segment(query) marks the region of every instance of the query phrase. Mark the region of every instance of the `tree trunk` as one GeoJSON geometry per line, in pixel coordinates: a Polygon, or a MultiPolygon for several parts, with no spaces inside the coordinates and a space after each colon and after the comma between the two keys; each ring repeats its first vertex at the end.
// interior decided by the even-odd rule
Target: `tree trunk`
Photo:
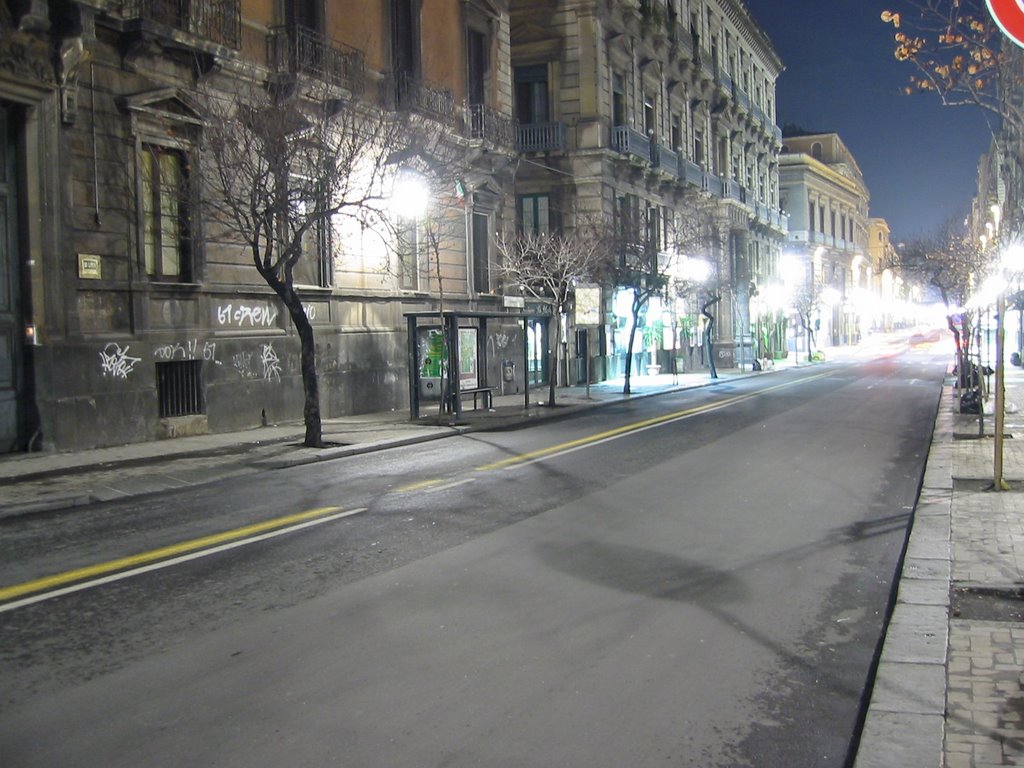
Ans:
{"type": "Polygon", "coordinates": [[[968,370],[966,356],[963,347],[961,334],[954,320],[954,316],[950,315],[947,319],[948,328],[954,336],[958,384],[960,391],[963,392],[968,384],[968,370]]]}
{"type": "Polygon", "coordinates": [[[300,366],[303,384],[304,398],[303,416],[305,428],[304,447],[323,447],[321,413],[320,409],[318,377],[316,369],[315,344],[313,329],[299,297],[293,290],[285,289],[278,292],[285,304],[297,332],[300,342],[300,366]]]}
{"type": "Polygon", "coordinates": [[[631,328],[628,340],[626,360],[625,359],[624,381],[623,394],[631,394],[631,381],[632,359],[634,346],[634,342],[638,324],[640,311],[643,305],[638,292],[634,289],[634,294],[632,306],[632,321],[631,328]]]}
{"type": "Polygon", "coordinates": [[[712,379],[717,379],[718,375],[714,360],[713,329],[716,317],[709,312],[709,308],[720,300],[720,296],[715,296],[702,305],[701,313],[708,321],[705,330],[705,346],[707,350],[709,370],[712,379]]]}

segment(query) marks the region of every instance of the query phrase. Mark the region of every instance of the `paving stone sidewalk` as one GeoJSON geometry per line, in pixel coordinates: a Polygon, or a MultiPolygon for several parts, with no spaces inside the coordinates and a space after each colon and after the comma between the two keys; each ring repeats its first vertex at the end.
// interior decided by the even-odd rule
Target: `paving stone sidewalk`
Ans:
{"type": "Polygon", "coordinates": [[[985,414],[979,431],[979,417],[956,413],[956,392],[948,385],[943,391],[926,471],[897,593],[854,768],[985,768],[1024,764],[1024,579],[1024,370],[1007,368],[1003,474],[1011,490],[994,493],[994,445],[992,416],[985,414]]]}
{"type": "MultiPolygon", "coordinates": [[[[947,708],[944,758],[946,768],[981,768],[989,766],[1024,765],[1024,619],[1017,604],[1024,581],[1024,420],[1020,412],[1007,414],[1004,444],[1004,476],[1012,490],[998,493],[989,490],[994,476],[992,422],[985,419],[986,438],[977,438],[977,420],[955,415],[952,475],[951,533],[953,606],[949,629],[947,708]]],[[[1011,408],[1024,404],[1024,375],[1017,369],[1008,372],[1007,399],[1011,408]]]]}

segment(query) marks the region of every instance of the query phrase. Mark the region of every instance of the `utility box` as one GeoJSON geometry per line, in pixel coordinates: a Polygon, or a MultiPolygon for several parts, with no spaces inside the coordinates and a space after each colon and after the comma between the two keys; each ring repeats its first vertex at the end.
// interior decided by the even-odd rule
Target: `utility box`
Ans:
{"type": "Polygon", "coordinates": [[[440,400],[442,391],[442,383],[443,379],[440,377],[421,377],[419,381],[419,400],[440,400]]]}

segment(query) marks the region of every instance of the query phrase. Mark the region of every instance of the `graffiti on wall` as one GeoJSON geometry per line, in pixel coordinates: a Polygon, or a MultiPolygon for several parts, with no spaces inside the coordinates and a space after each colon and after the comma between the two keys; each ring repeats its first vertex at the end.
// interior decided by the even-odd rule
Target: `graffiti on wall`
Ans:
{"type": "Polygon", "coordinates": [[[204,341],[201,347],[198,340],[192,339],[183,343],[179,342],[157,346],[154,350],[153,354],[155,358],[163,361],[182,360],[194,360],[199,359],[220,364],[216,356],[216,342],[204,341]]]}
{"type": "Polygon", "coordinates": [[[141,361],[140,357],[129,356],[130,345],[121,346],[115,342],[109,342],[99,353],[101,370],[103,377],[110,376],[114,378],[127,379],[137,363],[141,361]]]}
{"type": "Polygon", "coordinates": [[[273,326],[278,316],[278,310],[269,304],[259,305],[233,304],[219,305],[216,310],[217,323],[222,326],[249,327],[269,327],[273,326]]]}
{"type": "Polygon", "coordinates": [[[272,343],[267,343],[262,345],[260,360],[264,380],[274,380],[280,382],[281,378],[281,370],[280,361],[272,343]]]}

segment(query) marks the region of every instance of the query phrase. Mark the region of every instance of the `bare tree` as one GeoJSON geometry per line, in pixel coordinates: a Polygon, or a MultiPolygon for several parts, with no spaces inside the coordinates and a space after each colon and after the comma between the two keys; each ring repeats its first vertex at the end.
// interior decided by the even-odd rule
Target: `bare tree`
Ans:
{"type": "Polygon", "coordinates": [[[986,7],[986,0],[893,0],[893,8],[882,12],[881,19],[894,27],[895,58],[914,64],[915,70],[906,89],[906,93],[925,92],[937,94],[944,105],[973,107],[981,110],[988,122],[1005,182],[1005,201],[1001,198],[1005,234],[1020,236],[1024,221],[1024,52],[1003,34],[986,7]]]}
{"type": "Polygon", "coordinates": [[[691,198],[684,214],[675,218],[669,236],[671,247],[671,255],[663,260],[661,265],[668,278],[667,292],[669,296],[685,300],[695,299],[698,303],[700,316],[705,318],[704,345],[712,378],[718,378],[713,358],[713,335],[715,320],[712,308],[720,302],[722,290],[717,269],[717,254],[723,246],[722,228],[717,202],[709,198],[691,198]]]}
{"type": "Polygon", "coordinates": [[[892,9],[882,12],[881,19],[894,27],[895,58],[915,64],[916,74],[911,76],[907,92],[928,91],[936,93],[946,105],[979,107],[1000,120],[1008,120],[1020,127],[1024,118],[1019,97],[1007,97],[1020,91],[1021,81],[1020,55],[1005,37],[987,10],[985,0],[896,0],[892,9]]]}
{"type": "Polygon", "coordinates": [[[367,107],[359,102],[330,99],[315,93],[299,93],[293,88],[254,88],[229,95],[208,89],[200,93],[205,119],[203,149],[204,203],[226,239],[243,244],[259,274],[282,301],[299,337],[304,400],[305,446],[314,447],[322,445],[321,415],[313,330],[296,287],[295,270],[304,259],[317,258],[320,247],[330,247],[330,236],[342,226],[342,218],[354,219],[359,226],[381,227],[390,178],[394,171],[388,158],[408,140],[403,126],[394,114],[367,107]]]}
{"type": "Polygon", "coordinates": [[[552,308],[553,341],[550,347],[550,367],[548,405],[553,407],[556,402],[556,388],[562,325],[576,286],[580,282],[596,279],[607,272],[608,254],[607,244],[591,227],[581,226],[569,234],[557,233],[545,234],[529,232],[520,233],[514,236],[503,234],[497,237],[496,245],[499,259],[495,267],[496,274],[507,284],[519,286],[525,293],[535,298],[549,301],[552,308]]]}
{"type": "Polygon", "coordinates": [[[955,341],[960,391],[966,391],[971,383],[970,349],[972,336],[972,313],[965,308],[972,292],[987,269],[990,257],[964,227],[950,219],[936,236],[911,242],[898,247],[893,253],[891,266],[909,279],[914,279],[937,290],[946,308],[948,327],[955,341]]]}
{"type": "MultiPolygon", "coordinates": [[[[814,358],[815,332],[813,321],[814,315],[821,309],[823,287],[812,279],[796,290],[792,298],[793,307],[799,318],[807,338],[807,361],[812,362],[814,358]]],[[[796,349],[793,354],[798,354],[796,349]]]]}
{"type": "Polygon", "coordinates": [[[668,252],[659,252],[658,239],[655,235],[658,223],[654,219],[655,212],[632,210],[627,207],[618,211],[613,231],[609,238],[614,253],[606,280],[612,284],[631,291],[631,321],[625,362],[623,394],[630,394],[634,344],[641,317],[652,297],[665,293],[669,279],[666,260],[668,252]]]}

